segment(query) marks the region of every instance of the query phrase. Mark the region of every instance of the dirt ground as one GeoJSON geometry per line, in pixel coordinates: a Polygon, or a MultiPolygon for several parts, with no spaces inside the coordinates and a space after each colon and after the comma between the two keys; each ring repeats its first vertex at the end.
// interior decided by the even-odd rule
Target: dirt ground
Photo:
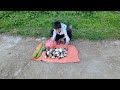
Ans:
{"type": "MultiPolygon", "coordinates": [[[[31,58],[32,54],[35,49],[35,48],[39,43],[39,41],[35,41],[33,42],[32,38],[28,38],[18,37],[12,36],[0,35],[0,79],[120,79],[120,41],[118,40],[98,41],[91,41],[85,40],[87,41],[81,40],[73,41],[74,44],[78,50],[79,54],[79,57],[81,61],[78,63],[71,63],[63,64],[53,63],[49,63],[41,61],[35,61],[31,60],[31,58]]],[[[39,40],[45,40],[47,39],[43,38],[39,40]]]]}

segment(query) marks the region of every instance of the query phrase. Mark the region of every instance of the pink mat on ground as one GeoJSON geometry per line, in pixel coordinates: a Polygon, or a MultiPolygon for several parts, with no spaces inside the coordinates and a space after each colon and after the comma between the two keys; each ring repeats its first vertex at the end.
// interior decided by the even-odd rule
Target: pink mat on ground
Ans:
{"type": "MultiPolygon", "coordinates": [[[[45,51],[42,52],[41,57],[37,59],[33,58],[31,59],[38,61],[52,62],[55,63],[69,63],[76,62],[80,62],[80,60],[78,56],[78,52],[75,46],[73,45],[68,45],[68,52],[67,56],[61,59],[56,59],[58,58],[53,59],[49,58],[44,58],[45,51]]],[[[64,46],[61,44],[59,45],[57,45],[56,48],[61,48],[64,46]]],[[[35,51],[40,47],[38,46],[37,46],[35,51]]]]}

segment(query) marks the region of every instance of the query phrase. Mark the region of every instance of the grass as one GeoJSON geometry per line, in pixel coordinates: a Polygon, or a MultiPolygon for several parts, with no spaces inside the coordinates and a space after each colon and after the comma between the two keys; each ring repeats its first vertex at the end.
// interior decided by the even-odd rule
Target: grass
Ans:
{"type": "Polygon", "coordinates": [[[67,24],[69,23],[73,25],[73,38],[75,39],[79,38],[93,40],[113,39],[120,39],[120,12],[110,11],[98,11],[90,12],[72,11],[33,11],[0,11],[0,33],[8,33],[12,35],[17,35],[35,37],[49,37],[50,30],[52,27],[52,23],[56,20],[58,20],[62,22],[67,24]]]}

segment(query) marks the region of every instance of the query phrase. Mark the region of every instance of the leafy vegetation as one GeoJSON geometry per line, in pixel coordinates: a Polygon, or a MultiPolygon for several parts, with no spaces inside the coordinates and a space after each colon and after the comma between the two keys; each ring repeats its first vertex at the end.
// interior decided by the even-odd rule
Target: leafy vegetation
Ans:
{"type": "Polygon", "coordinates": [[[0,11],[0,33],[8,33],[12,35],[18,35],[34,37],[49,37],[50,29],[52,28],[52,24],[53,22],[58,20],[66,24],[72,24],[73,28],[73,38],[75,39],[79,38],[86,39],[94,40],[111,39],[120,39],[120,12],[116,11],[0,11]]]}

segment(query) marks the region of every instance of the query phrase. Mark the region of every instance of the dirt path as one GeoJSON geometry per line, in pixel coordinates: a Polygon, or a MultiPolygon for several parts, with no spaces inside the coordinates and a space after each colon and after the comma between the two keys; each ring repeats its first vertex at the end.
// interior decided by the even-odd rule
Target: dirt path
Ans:
{"type": "Polygon", "coordinates": [[[117,41],[102,41],[94,42],[78,40],[73,42],[76,46],[79,52],[79,56],[81,61],[80,63],[72,63],[64,64],[52,63],[48,63],[40,61],[38,62],[31,60],[31,56],[36,46],[39,42],[38,41],[32,42],[32,39],[30,38],[15,37],[11,36],[6,36],[0,35],[0,78],[3,79],[42,79],[40,78],[47,79],[55,78],[64,79],[79,79],[84,78],[82,79],[93,78],[91,79],[99,78],[97,79],[104,78],[120,78],[120,41],[116,40],[117,41]]]}

